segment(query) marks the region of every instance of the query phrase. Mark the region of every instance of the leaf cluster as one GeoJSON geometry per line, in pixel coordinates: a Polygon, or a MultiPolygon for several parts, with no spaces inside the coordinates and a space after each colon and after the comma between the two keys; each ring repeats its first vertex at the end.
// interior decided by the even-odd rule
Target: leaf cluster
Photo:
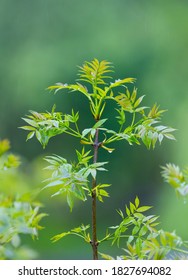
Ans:
{"type": "Polygon", "coordinates": [[[175,189],[176,193],[184,197],[188,195],[188,180],[187,182],[188,174],[188,168],[181,171],[180,167],[174,164],[169,163],[162,167],[162,173],[161,171],[162,176],[167,183],[175,189]]]}
{"type": "Polygon", "coordinates": [[[86,226],[82,224],[82,225],[71,230],[67,232],[64,232],[60,234],[56,235],[52,238],[51,237],[52,242],[54,242],[58,241],[66,236],[71,235],[75,235],[83,239],[84,239],[85,242],[89,243],[91,239],[90,240],[90,235],[87,231],[90,227],[90,225],[86,225],[86,226]]]}
{"type": "Polygon", "coordinates": [[[2,139],[4,140],[0,140],[0,155],[1,161],[0,166],[0,170],[3,170],[11,168],[15,168],[19,166],[20,165],[20,161],[19,157],[14,155],[11,153],[9,153],[10,147],[10,143],[8,139],[2,139]]]}
{"type": "Polygon", "coordinates": [[[55,108],[55,105],[54,105],[51,112],[39,113],[34,111],[30,111],[31,115],[29,115],[25,118],[22,119],[29,125],[20,127],[25,130],[30,131],[27,136],[27,140],[31,139],[34,135],[41,144],[42,145],[44,149],[45,148],[49,141],[49,139],[59,134],[66,133],[70,134],[76,137],[80,136],[80,134],[77,127],[77,122],[79,118],[79,114],[74,112],[72,109],[72,114],[64,114],[64,115],[60,112],[54,112],[55,108]],[[74,124],[76,128],[75,130],[70,126],[74,124]]]}
{"type": "MultiPolygon", "coordinates": [[[[56,155],[52,156],[47,156],[45,159],[50,165],[46,167],[46,169],[52,171],[51,177],[46,180],[47,184],[44,188],[55,188],[55,192],[52,196],[64,194],[66,195],[67,202],[71,211],[74,205],[74,198],[84,201],[86,200],[88,195],[91,195],[91,188],[89,182],[89,176],[95,179],[96,177],[97,171],[107,171],[103,166],[108,162],[99,162],[90,164],[89,160],[93,157],[89,155],[90,151],[85,152],[84,147],[81,152],[76,151],[77,157],[77,163],[68,163],[66,159],[62,157],[56,155]]],[[[108,196],[108,193],[102,189],[108,186],[104,184],[96,186],[96,191],[99,201],[103,201],[101,196],[108,196]]]]}
{"type": "Polygon", "coordinates": [[[30,201],[25,201],[21,198],[14,199],[10,197],[5,197],[1,194],[0,201],[0,259],[6,259],[12,258],[13,251],[21,246],[21,234],[28,234],[35,238],[38,234],[38,230],[44,228],[39,224],[42,218],[47,215],[43,213],[38,213],[41,206],[34,203],[28,202],[30,201]]]}
{"type": "MultiPolygon", "coordinates": [[[[153,215],[145,215],[144,213],[150,209],[150,206],[140,206],[140,202],[137,196],[133,204],[130,201],[130,205],[125,207],[125,214],[120,209],[118,212],[122,220],[120,224],[116,226],[110,228],[116,231],[111,235],[112,240],[112,244],[117,243],[118,247],[122,243],[127,247],[123,248],[124,254],[117,259],[129,259],[133,260],[140,259],[153,259],[158,260],[167,258],[171,252],[178,251],[188,254],[188,251],[184,251],[182,248],[185,244],[179,236],[177,236],[175,232],[170,233],[165,231],[161,229],[156,229],[159,224],[158,219],[160,217],[153,215]]],[[[107,255],[103,254],[102,255],[103,258],[113,258],[107,255]]]]}
{"type": "Polygon", "coordinates": [[[47,144],[50,138],[59,134],[66,133],[76,137],[80,138],[82,144],[87,145],[94,145],[96,131],[100,130],[103,132],[104,138],[100,146],[110,152],[114,150],[107,145],[120,140],[126,140],[130,145],[143,143],[148,149],[155,147],[157,140],[160,144],[164,138],[175,139],[172,133],[174,129],[160,124],[162,115],[166,110],[160,110],[156,104],[148,110],[146,106],[141,104],[145,95],[138,97],[137,89],[134,87],[131,93],[126,84],[135,82],[135,78],[128,78],[118,79],[113,82],[108,82],[109,78],[113,78],[109,74],[112,70],[112,64],[104,60],[100,62],[96,59],[90,62],[85,62],[78,73],[80,82],[75,84],[58,83],[47,88],[56,93],[60,90],[78,91],[88,99],[91,113],[96,121],[92,128],[85,128],[81,134],[78,125],[79,113],[75,114],[73,110],[71,115],[55,112],[55,107],[52,108],[52,112],[40,113],[29,111],[32,114],[22,119],[30,125],[20,127],[23,129],[30,131],[27,137],[27,141],[35,135],[44,148],[47,144]],[[108,118],[102,118],[106,104],[110,100],[115,102],[115,109],[117,113],[117,130],[111,130],[111,128],[103,127],[108,118]],[[131,115],[131,121],[129,122],[130,118],[127,117],[127,113],[131,115]],[[88,88],[87,84],[92,85],[92,89],[88,88]],[[122,90],[116,93],[116,89],[122,90]],[[84,81],[84,84],[79,83],[84,81]]]}
{"type": "MultiPolygon", "coordinates": [[[[44,213],[39,213],[39,209],[42,208],[40,204],[32,201],[30,195],[23,195],[22,197],[18,197],[6,196],[1,192],[0,199],[0,259],[13,259],[20,255],[30,258],[37,254],[31,249],[22,245],[21,242],[21,234],[30,234],[33,238],[38,236],[38,230],[44,228],[39,224],[42,218],[47,215],[44,213]]],[[[5,139],[0,141],[0,156],[2,159],[2,167],[0,168],[1,172],[6,172],[7,169],[11,168],[15,168],[19,166],[20,162],[19,157],[18,157],[10,153],[9,154],[10,144],[9,140],[5,139]]]]}

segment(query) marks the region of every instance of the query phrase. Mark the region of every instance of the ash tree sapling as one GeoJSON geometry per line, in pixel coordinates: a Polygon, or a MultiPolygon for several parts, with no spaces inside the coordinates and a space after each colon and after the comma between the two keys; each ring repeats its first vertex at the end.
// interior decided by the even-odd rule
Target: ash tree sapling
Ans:
{"type": "MultiPolygon", "coordinates": [[[[59,83],[48,87],[49,91],[56,93],[63,91],[67,94],[71,92],[77,92],[81,93],[83,97],[87,99],[90,112],[93,117],[93,121],[89,127],[83,128],[79,127],[79,112],[75,112],[73,108],[71,113],[57,112],[54,104],[51,111],[41,112],[32,111],[23,119],[27,124],[21,128],[28,131],[27,141],[35,136],[45,149],[51,137],[65,133],[78,139],[82,147],[79,151],[75,150],[77,160],[74,164],[70,162],[62,156],[56,155],[47,156],[45,159],[48,163],[47,169],[52,171],[51,177],[47,179],[46,184],[44,188],[56,189],[52,196],[60,195],[64,194],[71,211],[73,208],[75,198],[84,201],[89,198],[91,201],[91,214],[92,218],[91,225],[91,234],[89,231],[89,225],[82,225],[67,232],[64,232],[53,237],[52,240],[56,241],[67,235],[72,234],[79,236],[91,245],[94,260],[98,259],[98,247],[100,243],[106,240],[119,240],[119,236],[116,229],[114,233],[108,233],[99,241],[97,234],[97,209],[96,200],[102,201],[109,196],[108,188],[111,184],[98,182],[97,177],[98,172],[106,171],[107,162],[102,162],[98,161],[98,155],[102,148],[111,154],[114,150],[113,143],[123,140],[130,145],[139,145],[143,143],[147,149],[155,148],[157,142],[161,143],[165,137],[173,141],[175,139],[172,133],[175,129],[161,124],[161,117],[165,111],[160,109],[158,105],[154,104],[150,109],[142,104],[145,95],[138,96],[137,88],[128,85],[135,83],[135,78],[126,78],[120,79],[110,82],[113,65],[105,60],[101,61],[94,59],[93,61],[84,63],[79,69],[79,79],[75,84],[59,83]],[[108,115],[104,115],[107,102],[113,102],[116,113],[117,124],[116,129],[111,128],[108,119],[108,115]]],[[[135,207],[132,206],[131,214],[136,216],[129,218],[131,224],[137,224],[136,219],[141,219],[145,228],[134,229],[135,235],[137,230],[142,232],[141,236],[145,236],[147,230],[151,231],[149,225],[154,222],[154,217],[146,218],[141,214],[135,212],[138,208],[139,200],[137,197],[135,207]]],[[[142,239],[138,239],[137,244],[141,244],[142,239]]],[[[124,219],[122,212],[120,216],[124,219]]],[[[141,227],[141,220],[138,225],[141,227]]]]}

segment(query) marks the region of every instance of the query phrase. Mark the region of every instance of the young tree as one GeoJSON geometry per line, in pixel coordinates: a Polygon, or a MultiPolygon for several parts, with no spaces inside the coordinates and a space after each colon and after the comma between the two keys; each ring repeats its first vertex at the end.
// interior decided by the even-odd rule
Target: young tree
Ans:
{"type": "MultiPolygon", "coordinates": [[[[174,129],[161,124],[161,117],[165,111],[159,109],[158,105],[154,104],[151,108],[141,105],[145,95],[138,97],[137,88],[128,86],[136,81],[134,78],[126,78],[120,79],[110,82],[112,70],[112,64],[104,60],[100,61],[94,59],[93,61],[84,63],[79,69],[79,80],[74,84],[58,83],[47,88],[55,93],[65,89],[69,92],[79,92],[88,100],[88,104],[93,120],[90,127],[82,129],[79,125],[79,112],[72,111],[69,115],[62,112],[55,112],[55,105],[50,112],[39,113],[34,111],[30,111],[30,115],[22,119],[28,124],[22,127],[24,130],[28,130],[27,141],[35,136],[44,148],[47,146],[49,139],[57,135],[65,133],[77,138],[83,147],[80,151],[76,150],[77,162],[73,163],[68,162],[65,158],[55,155],[45,157],[46,161],[50,164],[47,168],[53,172],[45,188],[52,188],[56,187],[56,191],[53,195],[66,195],[68,205],[72,211],[75,198],[85,201],[87,198],[91,198],[92,228],[91,237],[88,231],[89,226],[82,225],[70,231],[55,236],[53,239],[55,241],[69,234],[75,234],[81,237],[87,242],[91,244],[93,255],[93,259],[98,259],[98,247],[101,242],[113,237],[109,233],[101,240],[98,239],[97,232],[97,208],[96,203],[97,199],[102,202],[104,198],[110,196],[107,190],[110,184],[98,182],[97,177],[98,172],[105,171],[107,162],[98,162],[98,155],[101,149],[105,149],[109,153],[114,152],[111,144],[123,140],[130,145],[140,145],[142,142],[148,149],[155,148],[157,141],[160,143],[166,138],[174,140],[172,133],[174,129]],[[116,118],[117,122],[117,129],[112,129],[105,113],[106,104],[110,101],[114,103],[114,108],[117,114],[116,118]],[[129,113],[130,117],[127,117],[129,113]]],[[[137,211],[139,201],[138,197],[135,202],[137,211]]],[[[134,206],[130,212],[134,213],[134,206]]]]}

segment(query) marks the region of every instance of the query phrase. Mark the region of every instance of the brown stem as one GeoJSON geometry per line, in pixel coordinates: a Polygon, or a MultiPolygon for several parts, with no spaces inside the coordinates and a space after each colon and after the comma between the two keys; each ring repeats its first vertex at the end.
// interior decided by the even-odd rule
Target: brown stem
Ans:
{"type": "MultiPolygon", "coordinates": [[[[96,214],[96,191],[95,189],[97,184],[96,183],[96,178],[94,179],[93,177],[92,186],[92,238],[91,243],[93,254],[93,258],[94,260],[98,260],[98,248],[97,231],[96,214]]],[[[97,128],[95,136],[95,141],[93,145],[94,149],[94,156],[93,163],[96,163],[97,161],[98,156],[99,140],[98,142],[99,136],[99,131],[97,128]]]]}

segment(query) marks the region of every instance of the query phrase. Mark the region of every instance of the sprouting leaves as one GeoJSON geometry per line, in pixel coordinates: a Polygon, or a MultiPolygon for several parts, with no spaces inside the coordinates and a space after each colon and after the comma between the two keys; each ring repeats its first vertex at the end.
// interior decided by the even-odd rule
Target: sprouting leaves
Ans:
{"type": "MultiPolygon", "coordinates": [[[[153,220],[149,219],[144,224],[143,219],[145,217],[142,213],[149,210],[152,207],[148,206],[140,206],[140,202],[137,196],[134,203],[130,202],[130,205],[125,207],[125,212],[127,216],[125,216],[123,212],[121,210],[117,210],[122,219],[122,221],[119,226],[112,227],[116,229],[114,233],[113,243],[113,245],[116,241],[119,246],[120,240],[125,233],[127,231],[130,229],[130,225],[132,228],[132,236],[136,235],[137,233],[141,231],[141,233],[137,235],[140,236],[144,235],[142,227],[148,227],[148,230],[152,230],[152,226],[153,220]],[[142,223],[142,221],[143,222],[143,226],[142,223]]],[[[153,218],[153,216],[149,217],[153,218]]]]}
{"type": "Polygon", "coordinates": [[[101,126],[108,120],[106,119],[102,119],[100,120],[94,124],[95,125],[91,128],[87,128],[82,131],[82,137],[83,139],[86,135],[90,134],[88,135],[92,137],[89,137],[89,141],[87,142],[92,143],[93,143],[92,138],[94,138],[95,135],[97,130],[105,130],[107,129],[103,129],[101,126]]]}
{"type": "Polygon", "coordinates": [[[82,225],[67,232],[64,232],[54,236],[54,237],[51,238],[52,242],[56,242],[65,237],[66,236],[71,235],[75,235],[83,239],[88,243],[89,243],[91,239],[90,240],[90,235],[87,231],[90,227],[90,225],[86,225],[86,226],[82,224],[82,225]]]}
{"type": "Polygon", "coordinates": [[[132,94],[130,92],[128,88],[126,88],[126,93],[118,93],[120,94],[113,98],[120,106],[124,111],[126,111],[130,112],[130,113],[143,111],[146,107],[138,107],[142,101],[144,97],[144,95],[136,99],[137,95],[137,90],[138,89],[134,88],[132,94]]]}
{"type": "Polygon", "coordinates": [[[134,78],[126,78],[122,79],[118,79],[114,81],[116,82],[110,83],[110,88],[109,86],[110,90],[112,88],[120,87],[118,86],[125,85],[127,83],[133,83],[137,80],[134,78]]]}
{"type": "Polygon", "coordinates": [[[45,149],[46,146],[50,138],[55,136],[59,134],[66,133],[70,134],[76,137],[80,137],[79,128],[78,130],[77,122],[79,118],[79,114],[78,113],[74,113],[73,109],[71,115],[67,114],[63,114],[59,112],[54,112],[55,107],[53,107],[51,112],[39,113],[34,111],[30,111],[31,115],[29,115],[25,118],[22,119],[29,125],[20,127],[25,130],[30,131],[28,135],[26,140],[32,139],[34,135],[35,135],[37,139],[45,149]],[[75,124],[75,129],[71,128],[70,124],[75,124]]]}
{"type": "Polygon", "coordinates": [[[133,87],[132,91],[126,86],[135,82],[135,78],[130,78],[116,79],[115,82],[108,83],[109,76],[112,71],[112,64],[104,60],[102,62],[95,59],[93,61],[84,63],[79,69],[79,83],[72,84],[60,83],[47,88],[56,92],[63,89],[81,92],[89,101],[91,113],[95,120],[95,124],[89,128],[83,129],[81,134],[77,124],[79,116],[72,111],[72,115],[64,114],[55,111],[54,106],[52,112],[40,113],[31,111],[31,115],[24,118],[28,125],[21,128],[28,130],[27,140],[31,139],[35,135],[44,148],[51,137],[64,133],[80,138],[82,145],[94,145],[94,139],[96,132],[101,130],[105,138],[100,142],[100,146],[110,152],[115,150],[107,145],[120,140],[125,140],[131,145],[135,144],[140,145],[141,141],[148,149],[155,148],[157,141],[161,143],[165,137],[173,141],[175,139],[172,133],[175,129],[160,124],[161,117],[165,110],[160,110],[156,103],[151,109],[142,104],[145,95],[138,96],[138,92],[137,88],[133,87]],[[118,123],[119,128],[112,130],[111,128],[105,127],[107,118],[102,118],[106,107],[106,103],[112,99],[118,107],[114,109],[119,113],[116,118],[118,123]],[[114,90],[117,88],[121,90],[118,93],[114,90]],[[89,83],[89,90],[85,84],[89,83]]]}
{"type": "MultiPolygon", "coordinates": [[[[112,244],[117,243],[118,245],[122,244],[124,253],[123,255],[117,257],[117,259],[133,259],[131,260],[140,259],[153,259],[157,260],[166,258],[170,252],[174,252],[180,250],[185,244],[179,236],[177,236],[175,232],[165,232],[167,231],[156,229],[159,224],[158,219],[160,217],[153,215],[147,215],[143,214],[152,208],[149,206],[140,206],[140,202],[137,196],[133,204],[131,201],[128,208],[128,206],[125,207],[125,215],[120,209],[118,212],[122,220],[120,224],[116,226],[110,227],[114,232],[110,237],[112,240],[112,244]]],[[[102,253],[102,257],[106,259],[106,255],[102,253]]],[[[112,257],[107,255],[107,258],[112,258],[112,257]]],[[[188,252],[184,251],[184,253],[188,253],[188,252]]]]}
{"type": "Polygon", "coordinates": [[[85,176],[89,177],[87,176],[90,175],[95,179],[96,179],[97,170],[98,171],[107,171],[103,166],[109,162],[98,162],[88,165],[87,169],[86,167],[84,172],[85,176]]]}
{"type": "Polygon", "coordinates": [[[88,165],[89,160],[93,158],[94,157],[90,155],[91,151],[90,150],[86,152],[85,153],[85,148],[83,147],[81,152],[80,153],[77,149],[76,151],[78,162],[78,166],[84,165],[86,168],[88,165]]]}
{"type": "Polygon", "coordinates": [[[136,80],[133,78],[128,78],[118,79],[111,83],[106,82],[113,77],[108,74],[112,72],[112,64],[104,60],[99,62],[96,58],[93,61],[89,62],[86,61],[83,66],[79,67],[80,70],[78,74],[79,76],[79,81],[88,84],[92,86],[92,92],[84,85],[80,83],[73,84],[57,83],[55,85],[48,87],[49,91],[54,90],[55,93],[60,90],[65,89],[72,91],[76,91],[80,92],[89,100],[91,112],[95,119],[95,120],[99,120],[101,118],[105,108],[107,99],[112,99],[114,95],[113,90],[118,87],[121,87],[128,83],[132,83],[136,80]]]}
{"type": "Polygon", "coordinates": [[[148,114],[148,117],[152,119],[159,119],[162,115],[165,111],[166,113],[166,110],[159,110],[159,107],[161,107],[156,105],[158,104],[154,104],[152,108],[150,110],[148,114]]]}
{"type": "MultiPolygon", "coordinates": [[[[126,87],[126,93],[120,93],[115,97],[112,98],[119,104],[120,108],[117,110],[118,114],[117,118],[120,126],[119,134],[114,132],[114,136],[105,142],[108,143],[115,141],[124,139],[128,141],[130,145],[134,144],[140,144],[140,139],[148,149],[155,147],[157,141],[162,142],[165,137],[171,140],[175,140],[175,137],[171,134],[176,130],[174,129],[160,124],[160,119],[162,115],[165,110],[159,110],[159,106],[155,104],[150,110],[148,114],[146,112],[147,106],[140,106],[141,103],[144,97],[144,95],[137,99],[137,89],[134,88],[132,94],[126,87]],[[125,112],[132,114],[131,124],[126,124],[126,127],[123,131],[123,128],[126,122],[126,116],[125,112]]],[[[112,131],[109,132],[113,133],[112,131]]]]}
{"type": "Polygon", "coordinates": [[[59,90],[66,89],[67,89],[73,92],[76,91],[81,92],[83,94],[91,101],[91,98],[88,92],[88,91],[87,87],[79,83],[73,84],[69,84],[71,85],[60,83],[56,83],[55,85],[51,86],[50,86],[47,88],[51,91],[54,90],[55,95],[59,90]]]}
{"type": "Polygon", "coordinates": [[[14,249],[20,247],[21,241],[20,234],[30,234],[33,238],[38,236],[38,230],[43,228],[39,223],[43,217],[48,215],[44,213],[39,213],[40,205],[29,201],[24,200],[22,197],[14,199],[5,197],[1,195],[0,198],[0,259],[9,259],[11,255],[14,251],[14,249]],[[6,250],[2,250],[2,246],[4,249],[6,250]]]}
{"type": "Polygon", "coordinates": [[[104,189],[107,188],[111,185],[109,184],[100,184],[98,185],[92,190],[96,192],[96,195],[99,201],[102,202],[103,202],[103,197],[109,197],[109,193],[104,189]]]}
{"type": "Polygon", "coordinates": [[[171,140],[175,140],[175,137],[171,134],[176,130],[174,129],[166,126],[160,125],[155,125],[158,124],[158,121],[151,119],[147,119],[142,122],[142,124],[141,124],[136,127],[137,137],[141,139],[145,146],[146,146],[149,150],[151,146],[154,150],[157,140],[161,144],[162,141],[165,137],[171,140]]]}
{"type": "Polygon", "coordinates": [[[108,62],[104,60],[100,62],[96,59],[95,59],[91,62],[85,62],[82,67],[78,67],[80,68],[79,75],[80,76],[79,80],[87,82],[93,85],[94,84],[96,85],[101,84],[105,84],[104,79],[110,78],[112,78],[105,74],[107,74],[113,71],[112,70],[111,63],[108,62]]]}
{"type": "Polygon", "coordinates": [[[85,189],[87,189],[87,176],[84,175],[84,169],[79,170],[79,171],[71,164],[67,162],[67,160],[59,156],[49,156],[44,159],[51,164],[45,169],[51,170],[52,174],[51,178],[47,179],[48,184],[43,188],[53,188],[55,187],[56,192],[52,195],[54,196],[62,194],[66,194],[67,202],[71,210],[72,210],[74,202],[72,197],[75,197],[83,201],[87,200],[86,196],[85,189]]]}
{"type": "MultiPolygon", "coordinates": [[[[53,172],[50,178],[46,180],[47,183],[44,188],[51,188],[55,189],[55,193],[51,196],[61,195],[62,194],[66,195],[67,202],[71,212],[74,205],[74,199],[76,198],[83,201],[87,200],[87,195],[91,195],[91,190],[89,186],[89,181],[88,177],[96,178],[97,171],[107,171],[103,166],[108,162],[98,162],[90,164],[88,163],[92,156],[89,156],[89,152],[85,152],[83,148],[81,153],[76,151],[78,159],[78,163],[68,163],[66,159],[62,157],[54,155],[55,156],[47,156],[45,159],[50,165],[45,168],[53,172]]],[[[97,188],[99,200],[101,200],[103,196],[108,196],[106,192],[101,189],[108,185],[102,185],[97,188]]]]}
{"type": "Polygon", "coordinates": [[[183,196],[187,196],[188,194],[188,182],[186,176],[187,178],[187,169],[181,171],[178,165],[172,164],[168,163],[170,164],[166,164],[166,166],[162,167],[162,176],[166,182],[172,186],[176,191],[179,194],[183,196]]]}

